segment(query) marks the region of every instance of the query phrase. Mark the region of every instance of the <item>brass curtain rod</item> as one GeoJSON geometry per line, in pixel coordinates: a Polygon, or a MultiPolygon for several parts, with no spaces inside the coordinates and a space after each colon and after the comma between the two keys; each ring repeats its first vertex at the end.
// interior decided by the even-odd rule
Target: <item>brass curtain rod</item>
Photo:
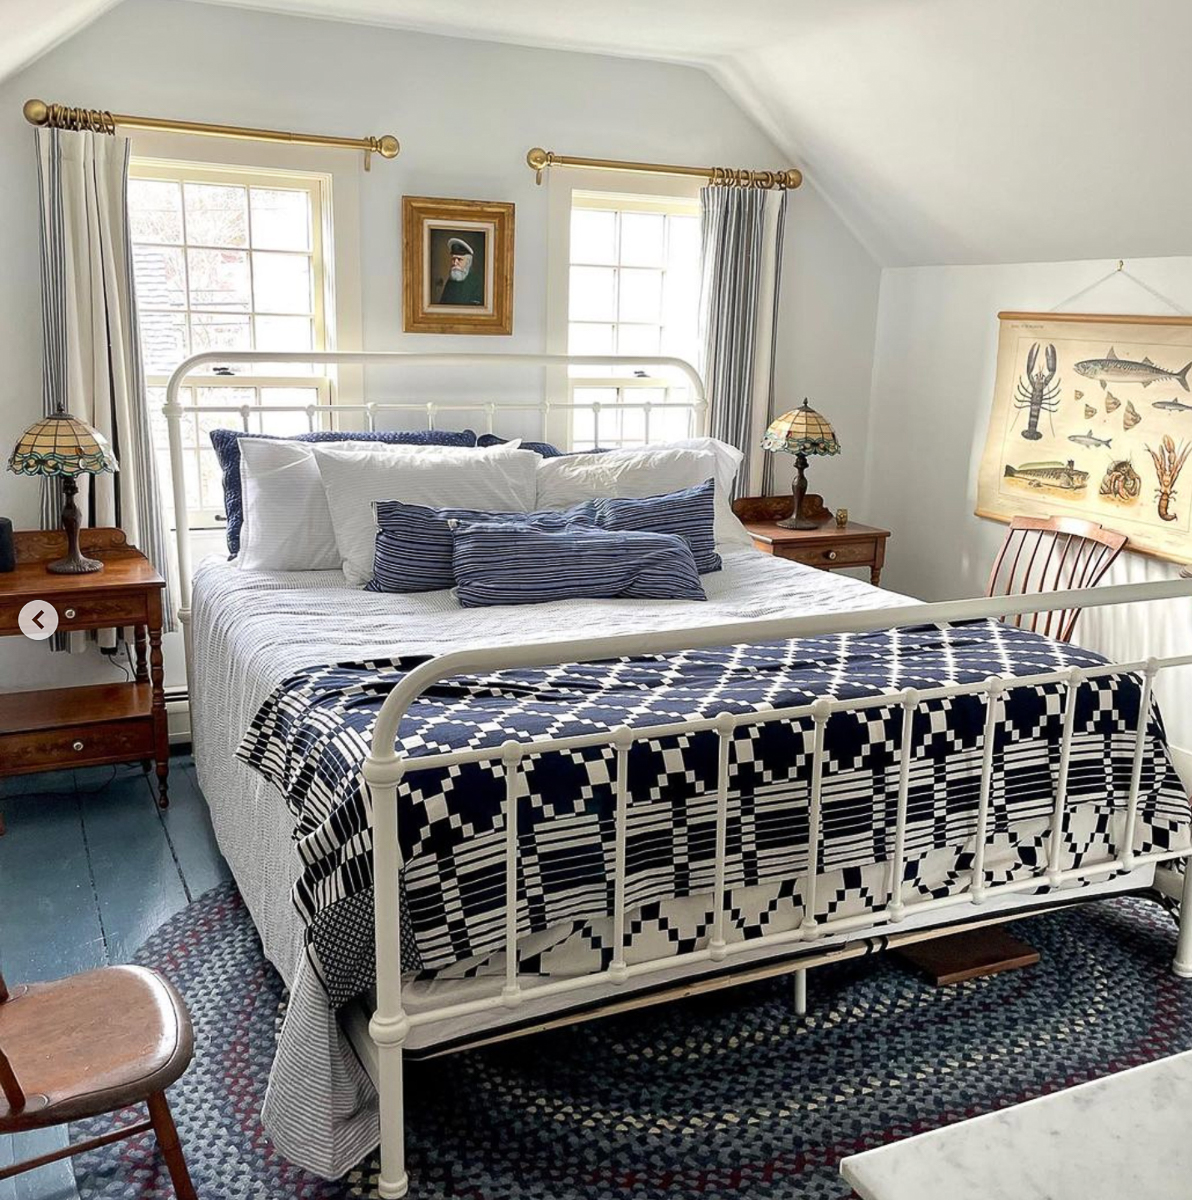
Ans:
{"type": "Polygon", "coordinates": [[[145,130],[178,132],[197,135],[268,142],[355,149],[363,151],[365,169],[369,171],[373,153],[388,159],[396,158],[401,148],[395,136],[353,138],[294,133],[256,128],[114,114],[106,110],[79,108],[47,103],[38,99],[30,99],[24,105],[23,112],[27,121],[36,126],[114,134],[117,126],[145,130]]]}
{"type": "Polygon", "coordinates": [[[658,174],[705,178],[715,185],[725,185],[762,188],[798,188],[803,180],[802,172],[796,168],[788,168],[777,171],[762,171],[717,167],[696,167],[566,156],[536,147],[527,152],[526,162],[536,173],[536,181],[541,184],[545,169],[554,165],[600,170],[650,174],[658,174]]]}

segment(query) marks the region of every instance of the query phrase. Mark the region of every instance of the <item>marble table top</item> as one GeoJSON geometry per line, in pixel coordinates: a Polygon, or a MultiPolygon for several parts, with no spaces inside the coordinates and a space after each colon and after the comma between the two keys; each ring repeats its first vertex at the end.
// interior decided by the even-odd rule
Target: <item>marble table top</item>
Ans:
{"type": "Polygon", "coordinates": [[[1168,1200],[1192,1196],[1192,1055],[1190,1051],[843,1159],[840,1172],[863,1200],[1168,1200]]]}

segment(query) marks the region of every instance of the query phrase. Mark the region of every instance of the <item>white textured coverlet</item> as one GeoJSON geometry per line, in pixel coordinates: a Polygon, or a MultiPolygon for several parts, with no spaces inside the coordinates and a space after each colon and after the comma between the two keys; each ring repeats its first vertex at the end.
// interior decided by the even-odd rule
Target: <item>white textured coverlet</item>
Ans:
{"type": "Polygon", "coordinates": [[[303,927],[289,896],[299,865],[291,840],[292,818],[280,792],[233,756],[257,709],[281,681],[302,667],[384,654],[439,653],[468,646],[563,640],[601,630],[605,635],[717,624],[739,620],[863,609],[909,601],[844,575],[831,575],[752,551],[728,549],[722,571],[704,577],[708,603],[581,600],[535,606],[531,623],[524,608],[461,609],[449,591],[404,595],[366,593],[349,587],[340,572],[250,573],[218,559],[203,563],[196,574],[192,615],[193,677],[192,717],[196,762],[219,842],[260,933],[266,954],[292,990],[264,1110],[266,1127],[283,1155],[327,1177],[342,1174],[377,1145],[379,1130],[373,1087],[343,1034],[303,951],[303,927]]]}

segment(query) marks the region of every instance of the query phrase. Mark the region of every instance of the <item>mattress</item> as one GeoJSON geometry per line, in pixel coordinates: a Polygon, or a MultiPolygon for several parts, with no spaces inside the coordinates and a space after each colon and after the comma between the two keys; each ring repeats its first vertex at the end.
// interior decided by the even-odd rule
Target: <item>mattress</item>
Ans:
{"type": "MultiPolygon", "coordinates": [[[[224,562],[206,562],[197,573],[192,617],[195,752],[217,836],[259,930],[266,953],[292,989],[265,1107],[266,1127],[285,1156],[324,1175],[339,1175],[375,1146],[378,1134],[374,1089],[343,1035],[303,949],[303,924],[289,896],[301,866],[293,845],[294,819],[281,792],[237,760],[235,753],[255,715],[283,681],[310,667],[513,642],[565,640],[592,631],[612,634],[913,603],[848,577],[828,574],[746,550],[726,553],[724,571],[705,577],[707,604],[582,601],[536,606],[530,628],[523,609],[461,610],[447,592],[378,596],[349,588],[339,572],[250,574],[224,562]]],[[[488,992],[503,969],[503,956],[495,953],[411,981],[404,998],[411,1011],[488,992]]],[[[523,962],[532,961],[543,974],[595,970],[591,946],[608,932],[590,922],[538,932],[522,941],[523,962]]],[[[706,924],[707,896],[694,894],[629,914],[637,932],[629,960],[665,954],[678,929],[706,924]]],[[[1000,830],[987,852],[986,866],[1008,879],[1044,844],[1046,818],[1000,830]]],[[[734,889],[731,902],[737,912],[764,914],[769,932],[796,925],[801,914],[790,893],[773,886],[734,889]]],[[[944,894],[964,884],[958,862],[971,845],[927,853],[916,865],[916,880],[927,894],[944,894]]],[[[1121,819],[1090,805],[1075,833],[1083,846],[1112,845],[1121,819]]],[[[876,862],[847,884],[850,895],[882,895],[888,884],[884,865],[876,862]]],[[[470,1031],[457,1024],[416,1028],[410,1047],[455,1039],[470,1031]]],[[[475,1018],[473,1032],[512,1018],[498,1011],[475,1018]]],[[[825,892],[845,881],[827,876],[825,892]]]]}

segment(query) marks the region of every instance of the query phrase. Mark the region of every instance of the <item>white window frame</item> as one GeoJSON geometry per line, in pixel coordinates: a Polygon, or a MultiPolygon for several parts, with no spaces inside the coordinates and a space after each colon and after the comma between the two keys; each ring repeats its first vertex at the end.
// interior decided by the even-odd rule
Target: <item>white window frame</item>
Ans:
{"type": "MultiPolygon", "coordinates": [[[[574,207],[584,207],[698,216],[701,181],[679,176],[655,176],[624,172],[607,172],[553,167],[548,175],[548,245],[547,344],[549,353],[568,354],[570,321],[570,272],[572,264],[570,248],[571,213],[574,207]]],[[[580,376],[564,371],[550,371],[547,379],[548,395],[565,395],[567,403],[575,403],[576,389],[615,388],[620,392],[635,389],[661,389],[668,400],[674,388],[683,386],[673,377],[580,376]]],[[[574,413],[567,423],[567,438],[570,445],[574,413]]]]}

